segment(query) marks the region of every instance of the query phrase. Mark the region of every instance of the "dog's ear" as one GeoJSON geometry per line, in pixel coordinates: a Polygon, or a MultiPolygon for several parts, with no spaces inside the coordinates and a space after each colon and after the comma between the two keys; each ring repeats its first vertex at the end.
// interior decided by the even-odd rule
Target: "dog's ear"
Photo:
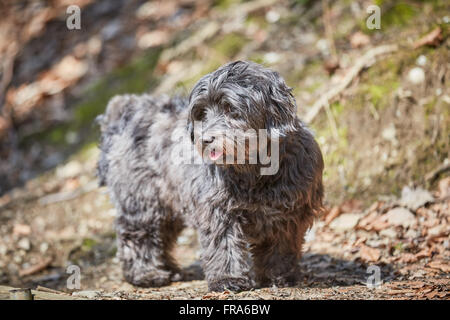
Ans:
{"type": "Polygon", "coordinates": [[[267,91],[268,95],[267,100],[267,107],[269,110],[266,121],[266,126],[269,132],[269,135],[275,134],[281,137],[284,135],[284,131],[295,121],[297,109],[295,100],[292,94],[290,86],[289,88],[283,79],[277,72],[269,71],[268,77],[268,86],[267,91]]]}

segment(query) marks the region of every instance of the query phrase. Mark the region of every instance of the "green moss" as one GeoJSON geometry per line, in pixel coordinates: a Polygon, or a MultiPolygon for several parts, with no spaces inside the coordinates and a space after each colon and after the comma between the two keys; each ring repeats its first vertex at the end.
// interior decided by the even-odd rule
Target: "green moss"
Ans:
{"type": "Polygon", "coordinates": [[[82,242],[81,249],[82,251],[87,252],[91,251],[93,248],[97,243],[94,239],[88,238],[84,238],[82,242]]]}
{"type": "Polygon", "coordinates": [[[220,38],[215,40],[212,45],[213,48],[222,55],[228,58],[233,58],[236,54],[240,52],[240,51],[247,42],[247,39],[243,36],[237,33],[230,33],[220,38]]]}
{"type": "Polygon", "coordinates": [[[239,0],[215,0],[213,3],[213,7],[215,7],[221,10],[225,10],[238,3],[242,1],[239,0]]]}

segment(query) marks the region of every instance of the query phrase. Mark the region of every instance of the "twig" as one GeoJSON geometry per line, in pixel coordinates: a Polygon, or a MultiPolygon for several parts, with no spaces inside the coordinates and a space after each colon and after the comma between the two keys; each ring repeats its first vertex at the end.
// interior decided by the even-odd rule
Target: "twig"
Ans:
{"type": "Polygon", "coordinates": [[[77,189],[75,191],[61,192],[50,194],[39,199],[39,204],[42,205],[46,205],[61,202],[68,201],[76,198],[84,194],[92,191],[98,188],[98,183],[95,181],[91,181],[84,186],[77,189]]]}
{"type": "Polygon", "coordinates": [[[447,161],[445,162],[437,168],[425,175],[425,179],[427,183],[431,183],[440,175],[445,172],[450,170],[450,161],[447,161]]]}
{"type": "Polygon", "coordinates": [[[203,26],[199,30],[176,46],[163,52],[160,59],[160,62],[167,62],[177,57],[189,52],[217,34],[221,29],[221,24],[230,19],[229,17],[233,17],[237,14],[246,15],[257,10],[264,8],[276,3],[276,0],[256,0],[241,4],[231,8],[225,13],[220,14],[212,21],[203,26]]]}
{"type": "Polygon", "coordinates": [[[38,285],[36,289],[38,291],[46,292],[51,293],[57,294],[68,295],[67,293],[60,291],[49,288],[48,288],[38,285]]]}
{"type": "Polygon", "coordinates": [[[24,269],[19,272],[19,276],[22,277],[26,276],[31,275],[38,272],[43,270],[49,266],[53,259],[49,257],[49,258],[44,259],[43,261],[28,268],[24,269]]]}
{"type": "Polygon", "coordinates": [[[328,5],[328,0],[322,0],[323,19],[324,23],[325,35],[329,44],[330,53],[332,57],[332,59],[336,61],[338,60],[336,47],[335,44],[333,36],[333,29],[331,21],[331,14],[330,9],[328,5]]]}
{"type": "Polygon", "coordinates": [[[305,123],[311,123],[321,110],[324,107],[333,99],[341,93],[353,80],[364,68],[366,68],[372,64],[374,59],[379,56],[385,54],[394,52],[398,50],[398,46],[394,44],[395,45],[384,45],[373,48],[366,52],[362,57],[357,60],[355,64],[347,73],[339,84],[330,90],[314,103],[312,107],[310,107],[309,111],[304,118],[305,123]]]}

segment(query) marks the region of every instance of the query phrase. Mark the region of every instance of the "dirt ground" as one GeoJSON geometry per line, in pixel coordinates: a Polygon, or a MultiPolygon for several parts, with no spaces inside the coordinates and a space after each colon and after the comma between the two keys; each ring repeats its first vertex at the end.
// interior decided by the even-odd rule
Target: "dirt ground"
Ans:
{"type": "Polygon", "coordinates": [[[450,192],[450,178],[441,179],[439,190],[431,193],[422,189],[405,189],[400,199],[394,198],[375,202],[365,209],[358,200],[347,201],[330,209],[326,215],[318,220],[306,237],[305,252],[301,261],[302,279],[298,286],[291,288],[261,288],[236,294],[231,292],[208,293],[198,259],[198,247],[194,230],[186,229],[179,238],[174,254],[185,272],[185,280],[166,287],[146,289],[136,288],[125,282],[121,274],[120,264],[115,255],[116,250],[113,226],[115,211],[111,206],[105,189],[97,187],[94,172],[97,150],[93,149],[81,162],[75,158],[42,177],[31,181],[23,188],[1,198],[0,257],[0,283],[18,287],[47,287],[77,296],[99,299],[450,299],[450,252],[449,248],[450,192]],[[69,265],[78,265],[81,271],[81,287],[77,290],[66,289],[70,274],[65,271],[69,265]]]}

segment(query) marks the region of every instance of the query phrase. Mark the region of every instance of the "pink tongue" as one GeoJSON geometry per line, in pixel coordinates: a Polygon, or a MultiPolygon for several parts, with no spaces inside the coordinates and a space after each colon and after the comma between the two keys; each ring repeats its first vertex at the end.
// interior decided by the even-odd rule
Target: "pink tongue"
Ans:
{"type": "Polygon", "coordinates": [[[210,154],[210,159],[214,161],[218,159],[222,154],[224,152],[218,151],[211,151],[210,154]]]}

